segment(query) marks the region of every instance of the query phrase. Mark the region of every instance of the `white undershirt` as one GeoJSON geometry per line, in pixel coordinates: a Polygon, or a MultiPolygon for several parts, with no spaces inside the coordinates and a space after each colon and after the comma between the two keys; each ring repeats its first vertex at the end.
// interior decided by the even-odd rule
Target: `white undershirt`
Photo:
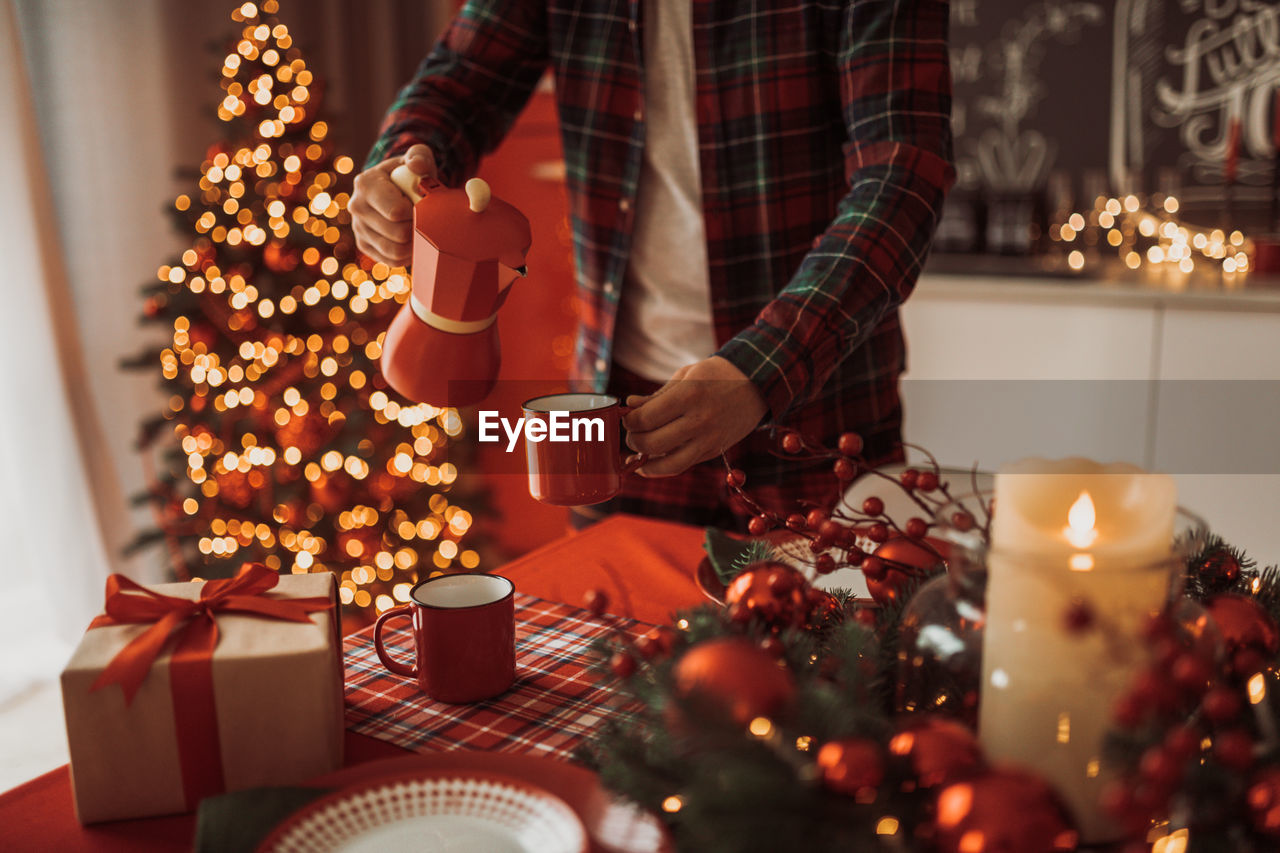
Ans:
{"type": "Polygon", "coordinates": [[[614,358],[622,367],[647,379],[665,383],[677,369],[710,356],[717,350],[712,323],[707,251],[701,201],[692,38],[691,0],[644,0],[644,64],[645,144],[637,194],[632,246],[618,313],[614,339],[614,358]]]}

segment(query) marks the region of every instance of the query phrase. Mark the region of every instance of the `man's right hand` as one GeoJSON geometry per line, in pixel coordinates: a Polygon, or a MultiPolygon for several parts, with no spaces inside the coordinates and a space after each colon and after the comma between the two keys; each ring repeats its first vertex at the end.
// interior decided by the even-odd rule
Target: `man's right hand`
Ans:
{"type": "Polygon", "coordinates": [[[410,169],[420,176],[438,180],[437,169],[433,153],[426,145],[418,144],[410,148],[405,155],[392,157],[356,176],[349,206],[357,247],[369,257],[392,266],[408,266],[412,257],[412,229],[413,207],[409,199],[390,181],[390,172],[403,163],[407,163],[410,169]]]}

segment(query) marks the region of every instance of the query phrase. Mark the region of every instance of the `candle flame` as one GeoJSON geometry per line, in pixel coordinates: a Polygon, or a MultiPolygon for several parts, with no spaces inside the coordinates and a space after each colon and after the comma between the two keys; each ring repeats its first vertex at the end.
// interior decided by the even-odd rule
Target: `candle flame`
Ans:
{"type": "Polygon", "coordinates": [[[1096,513],[1093,502],[1087,491],[1082,491],[1068,511],[1068,526],[1064,530],[1064,535],[1076,548],[1086,548],[1093,544],[1097,537],[1097,531],[1095,527],[1096,513]]]}

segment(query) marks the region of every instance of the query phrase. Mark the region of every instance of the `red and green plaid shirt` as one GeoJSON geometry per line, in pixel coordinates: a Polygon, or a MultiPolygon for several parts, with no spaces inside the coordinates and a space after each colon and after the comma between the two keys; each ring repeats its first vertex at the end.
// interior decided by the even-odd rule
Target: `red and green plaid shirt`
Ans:
{"type": "MultiPolygon", "coordinates": [[[[703,209],[708,243],[712,311],[720,353],[758,384],[774,421],[829,441],[846,429],[862,432],[872,454],[889,455],[900,428],[898,380],[906,361],[896,307],[912,290],[925,257],[946,190],[951,185],[950,78],[946,40],[949,6],[941,0],[799,0],[786,4],[691,0],[703,209]]],[[[422,141],[434,149],[444,182],[454,186],[476,171],[479,158],[496,147],[546,70],[553,75],[561,127],[582,319],[577,350],[577,377],[603,390],[611,367],[611,342],[630,242],[644,135],[642,0],[470,0],[390,110],[370,165],[422,141]]]]}

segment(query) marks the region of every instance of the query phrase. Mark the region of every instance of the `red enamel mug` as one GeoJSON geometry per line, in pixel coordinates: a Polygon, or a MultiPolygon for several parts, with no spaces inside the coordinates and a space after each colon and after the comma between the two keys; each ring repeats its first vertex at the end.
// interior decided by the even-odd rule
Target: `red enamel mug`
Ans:
{"type": "Polygon", "coordinates": [[[385,612],[375,621],[374,648],[382,664],[393,673],[417,680],[422,690],[433,699],[454,705],[475,702],[501,694],[513,685],[515,677],[514,626],[514,584],[507,578],[490,574],[475,573],[438,576],[418,583],[411,589],[411,603],[385,612]],[[393,659],[384,647],[383,633],[386,622],[399,617],[411,617],[415,656],[412,666],[393,659]]]}
{"type": "Polygon", "coordinates": [[[522,405],[525,422],[525,446],[531,496],[544,503],[560,506],[582,506],[600,503],[615,497],[621,490],[622,477],[643,465],[648,460],[644,454],[637,454],[628,461],[623,459],[620,443],[621,418],[632,409],[621,405],[615,396],[589,393],[561,393],[531,398],[522,405]],[[541,422],[541,427],[530,427],[532,421],[541,422]]]}

